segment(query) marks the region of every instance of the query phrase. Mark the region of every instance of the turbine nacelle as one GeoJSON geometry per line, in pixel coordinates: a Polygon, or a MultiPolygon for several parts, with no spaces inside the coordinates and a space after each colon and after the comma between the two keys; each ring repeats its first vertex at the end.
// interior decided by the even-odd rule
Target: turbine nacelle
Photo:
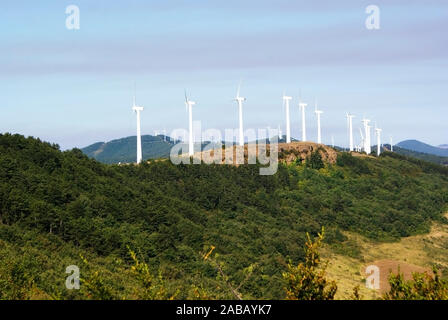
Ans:
{"type": "Polygon", "coordinates": [[[352,114],[347,113],[347,115],[346,113],[347,118],[355,118],[356,116],[352,114]]]}
{"type": "Polygon", "coordinates": [[[132,109],[133,111],[137,113],[138,112],[140,112],[144,110],[144,107],[137,106],[133,106],[132,109]]]}

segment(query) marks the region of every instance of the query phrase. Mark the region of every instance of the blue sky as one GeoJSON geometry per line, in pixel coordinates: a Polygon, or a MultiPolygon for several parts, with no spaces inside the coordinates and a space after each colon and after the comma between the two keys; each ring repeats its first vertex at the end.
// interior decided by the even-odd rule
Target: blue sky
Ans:
{"type": "MultiPolygon", "coordinates": [[[[186,128],[187,124],[183,93],[185,87],[197,103],[194,109],[194,120],[202,120],[202,128],[236,128],[238,117],[236,105],[233,101],[239,80],[244,79],[241,92],[247,99],[244,108],[245,127],[255,128],[285,126],[281,97],[284,90],[293,97],[291,112],[292,136],[300,138],[300,117],[297,105],[299,93],[311,104],[315,96],[324,112],[322,118],[323,142],[330,143],[333,134],[337,145],[347,146],[346,111],[357,115],[354,121],[356,131],[364,114],[383,129],[384,141],[392,136],[396,142],[412,137],[434,145],[448,143],[448,62],[446,34],[448,27],[448,2],[443,0],[414,1],[410,0],[320,0],[314,1],[256,0],[208,0],[106,1],[102,0],[44,1],[3,0],[0,10],[0,130],[34,136],[60,144],[62,148],[83,147],[98,141],[106,141],[135,134],[135,116],[131,110],[134,81],[137,85],[137,102],[146,108],[142,115],[142,134],[153,134],[155,130],[186,128]],[[365,9],[370,3],[380,7],[381,30],[367,30],[364,23],[367,16],[365,9]],[[65,8],[72,3],[80,8],[80,30],[68,30],[65,26],[65,8]]],[[[316,117],[309,107],[307,122],[309,139],[316,139],[316,117]]]]}

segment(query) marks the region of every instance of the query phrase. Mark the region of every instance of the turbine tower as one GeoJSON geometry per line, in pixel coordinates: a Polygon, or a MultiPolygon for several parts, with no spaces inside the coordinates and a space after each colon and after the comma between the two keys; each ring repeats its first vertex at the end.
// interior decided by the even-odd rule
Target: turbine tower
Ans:
{"type": "Polygon", "coordinates": [[[351,114],[347,113],[347,120],[349,132],[349,144],[350,152],[353,152],[354,150],[354,146],[353,129],[353,119],[355,116],[351,114]]]}
{"type": "Polygon", "coordinates": [[[321,133],[321,115],[323,112],[322,110],[318,110],[317,107],[317,102],[315,102],[315,112],[317,116],[317,128],[318,132],[317,137],[317,142],[318,144],[322,144],[321,133]]]}
{"type": "Polygon", "coordinates": [[[240,146],[244,146],[244,141],[243,122],[243,110],[242,112],[243,105],[243,101],[245,101],[247,99],[243,97],[240,97],[240,93],[241,81],[238,87],[237,94],[234,100],[235,101],[236,101],[238,105],[239,115],[239,144],[240,146]]]}
{"type": "Polygon", "coordinates": [[[390,138],[390,151],[393,152],[393,140],[391,135],[390,138]]]}
{"type": "Polygon", "coordinates": [[[299,110],[301,111],[302,117],[302,141],[306,141],[307,140],[306,135],[306,124],[305,113],[305,109],[307,105],[307,103],[302,102],[300,98],[299,99],[299,110]]]}
{"type": "Polygon", "coordinates": [[[370,120],[364,118],[362,121],[364,125],[365,134],[364,147],[364,151],[368,154],[372,153],[371,152],[371,130],[370,132],[371,126],[370,127],[369,124],[370,120]]]}
{"type": "Polygon", "coordinates": [[[290,122],[289,103],[292,98],[293,97],[287,96],[284,93],[283,98],[283,103],[286,108],[286,143],[290,143],[291,142],[290,127],[290,122]]]}
{"type": "Polygon", "coordinates": [[[140,114],[144,109],[143,107],[139,106],[136,105],[136,99],[135,94],[134,92],[133,101],[133,105],[132,110],[136,113],[137,117],[137,164],[141,163],[142,159],[142,153],[141,134],[141,125],[140,114]]]}
{"type": "Polygon", "coordinates": [[[382,129],[376,127],[376,123],[375,125],[375,130],[377,138],[377,156],[380,156],[381,152],[381,135],[382,129]]]}
{"type": "Polygon", "coordinates": [[[187,110],[189,114],[189,155],[190,157],[194,155],[194,148],[193,133],[193,129],[192,110],[192,106],[195,105],[195,102],[188,99],[186,91],[185,92],[185,103],[187,110]]]}

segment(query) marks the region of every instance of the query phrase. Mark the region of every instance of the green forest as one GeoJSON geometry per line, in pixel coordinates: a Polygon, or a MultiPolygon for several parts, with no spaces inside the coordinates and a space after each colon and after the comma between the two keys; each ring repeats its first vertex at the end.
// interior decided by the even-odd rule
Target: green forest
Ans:
{"type": "Polygon", "coordinates": [[[347,255],[357,255],[357,248],[347,245],[343,231],[355,232],[375,241],[396,241],[403,237],[426,233],[433,221],[448,223],[442,214],[448,205],[448,168],[386,151],[379,157],[356,157],[339,151],[336,164],[323,163],[317,151],[306,161],[279,165],[278,172],[271,176],[259,176],[259,165],[174,165],[169,161],[152,161],[138,165],[108,165],[89,158],[80,150],[60,151],[59,146],[21,135],[0,134],[0,289],[0,299],[235,299],[235,292],[229,289],[228,283],[245,299],[286,299],[284,275],[292,266],[305,261],[305,247],[308,233],[315,238],[325,226],[325,243],[347,255]],[[70,264],[80,266],[81,290],[65,289],[66,269],[70,264]]]}

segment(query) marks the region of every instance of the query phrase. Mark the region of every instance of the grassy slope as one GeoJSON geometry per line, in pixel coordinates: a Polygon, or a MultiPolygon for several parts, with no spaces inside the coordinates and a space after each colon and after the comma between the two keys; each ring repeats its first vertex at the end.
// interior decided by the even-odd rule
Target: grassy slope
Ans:
{"type": "Polygon", "coordinates": [[[363,273],[363,268],[373,262],[381,260],[390,260],[402,265],[413,265],[424,268],[430,269],[434,265],[444,272],[444,277],[448,268],[448,225],[440,223],[434,223],[429,234],[413,236],[404,238],[397,242],[381,242],[373,241],[354,233],[344,233],[349,239],[350,245],[358,247],[360,253],[358,257],[351,257],[336,253],[332,247],[327,245],[322,252],[325,259],[329,260],[328,274],[329,278],[338,281],[338,286],[337,299],[346,299],[350,297],[355,286],[360,285],[361,293],[364,299],[375,299],[381,297],[378,291],[365,288],[365,277],[363,273]]]}

